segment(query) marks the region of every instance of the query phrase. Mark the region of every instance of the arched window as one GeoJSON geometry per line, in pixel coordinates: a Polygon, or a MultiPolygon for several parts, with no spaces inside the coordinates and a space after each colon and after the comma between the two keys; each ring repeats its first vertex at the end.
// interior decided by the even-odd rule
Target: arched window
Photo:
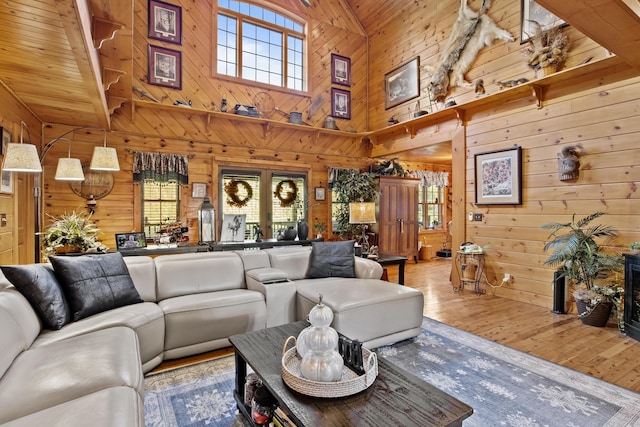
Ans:
{"type": "Polygon", "coordinates": [[[304,23],[261,6],[244,1],[218,0],[216,58],[216,70],[217,74],[300,91],[306,91],[304,62],[306,40],[304,23]]]}

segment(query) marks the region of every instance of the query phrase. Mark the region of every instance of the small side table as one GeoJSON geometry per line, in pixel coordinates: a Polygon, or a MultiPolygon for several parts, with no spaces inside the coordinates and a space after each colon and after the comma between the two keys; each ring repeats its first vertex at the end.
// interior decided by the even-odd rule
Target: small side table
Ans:
{"type": "Polygon", "coordinates": [[[480,285],[485,263],[484,253],[472,253],[457,251],[455,259],[456,270],[460,281],[460,287],[454,287],[454,291],[463,290],[466,284],[473,284],[475,292],[479,295],[486,293],[486,289],[481,288],[480,285]]]}
{"type": "Polygon", "coordinates": [[[398,280],[400,285],[404,285],[404,274],[405,264],[408,258],[404,256],[388,255],[380,254],[377,259],[373,259],[376,261],[382,266],[391,265],[398,265],[399,269],[398,280]]]}

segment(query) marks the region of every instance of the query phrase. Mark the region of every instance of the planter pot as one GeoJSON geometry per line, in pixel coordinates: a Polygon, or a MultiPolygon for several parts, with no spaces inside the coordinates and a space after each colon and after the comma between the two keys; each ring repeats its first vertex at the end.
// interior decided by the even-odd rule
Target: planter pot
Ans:
{"type": "Polygon", "coordinates": [[[587,309],[587,302],[576,300],[576,304],[579,316],[583,324],[599,327],[604,327],[608,323],[613,307],[613,302],[602,302],[596,305],[588,314],[582,315],[582,313],[586,313],[587,309]]]}
{"type": "Polygon", "coordinates": [[[55,253],[58,254],[81,253],[85,252],[84,251],[82,247],[83,246],[75,245],[67,245],[60,247],[56,248],[55,253]]]}

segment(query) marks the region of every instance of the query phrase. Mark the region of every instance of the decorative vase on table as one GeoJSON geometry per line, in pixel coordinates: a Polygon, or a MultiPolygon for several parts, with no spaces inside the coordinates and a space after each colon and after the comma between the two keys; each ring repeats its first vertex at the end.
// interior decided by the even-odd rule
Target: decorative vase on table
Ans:
{"type": "Polygon", "coordinates": [[[307,240],[309,232],[309,227],[308,222],[304,219],[300,219],[297,224],[297,235],[300,241],[301,240],[307,240]]]}
{"type": "Polygon", "coordinates": [[[297,231],[294,227],[290,226],[284,231],[284,240],[292,241],[293,239],[294,241],[297,236],[297,231]]]}

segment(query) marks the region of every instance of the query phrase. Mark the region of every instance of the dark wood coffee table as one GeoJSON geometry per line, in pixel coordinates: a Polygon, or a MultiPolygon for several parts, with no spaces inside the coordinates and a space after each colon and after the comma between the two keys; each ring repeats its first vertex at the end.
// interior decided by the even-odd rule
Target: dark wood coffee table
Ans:
{"type": "Polygon", "coordinates": [[[399,265],[398,274],[398,281],[400,285],[404,285],[404,276],[405,264],[408,258],[404,256],[392,255],[384,254],[380,254],[377,259],[372,259],[377,262],[384,267],[388,265],[399,265]]]}
{"type": "Polygon", "coordinates": [[[235,398],[239,409],[246,419],[251,420],[250,408],[244,404],[244,386],[248,363],[278,401],[280,407],[297,426],[391,426],[461,426],[463,420],[472,415],[472,408],[406,371],[384,360],[378,359],[378,376],[373,384],[368,389],[351,396],[339,398],[319,398],[307,396],[290,389],[283,381],[281,363],[283,345],[289,336],[297,336],[302,329],[310,324],[304,321],[293,323],[229,337],[235,349],[236,369],[235,398]]]}

